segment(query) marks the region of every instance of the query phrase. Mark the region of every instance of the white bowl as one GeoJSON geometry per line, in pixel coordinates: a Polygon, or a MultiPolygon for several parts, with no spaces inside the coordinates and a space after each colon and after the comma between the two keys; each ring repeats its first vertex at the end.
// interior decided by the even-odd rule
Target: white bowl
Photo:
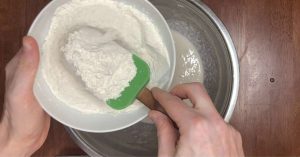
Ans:
{"type": "MultiPolygon", "coordinates": [[[[148,110],[145,106],[135,111],[117,114],[118,115],[104,114],[90,114],[82,113],[72,108],[65,104],[55,97],[51,91],[43,77],[41,70],[39,68],[37,75],[34,86],[34,93],[38,101],[46,112],[52,117],[63,124],[78,130],[90,132],[95,132],[99,133],[104,132],[110,132],[122,129],[130,126],[136,123],[145,118],[148,114],[148,110]]],[[[163,17],[160,13],[151,3],[146,0],[119,0],[125,3],[134,6],[138,9],[144,13],[149,16],[149,17],[157,28],[159,32],[168,51],[171,65],[170,74],[169,76],[170,80],[168,84],[165,88],[168,89],[170,86],[173,78],[176,62],[175,48],[173,39],[168,25],[163,17]]],[[[53,15],[58,7],[70,1],[71,0],[53,0],[42,10],[33,23],[29,31],[28,35],[33,36],[37,41],[40,48],[41,48],[48,33],[53,15]]],[[[40,51],[41,55],[44,52],[40,51]]]]}

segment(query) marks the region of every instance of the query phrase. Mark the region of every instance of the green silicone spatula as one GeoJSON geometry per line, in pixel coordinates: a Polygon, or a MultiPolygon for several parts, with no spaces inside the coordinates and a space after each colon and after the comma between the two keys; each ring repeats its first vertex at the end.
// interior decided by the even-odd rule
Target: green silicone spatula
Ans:
{"type": "Polygon", "coordinates": [[[133,103],[135,99],[139,100],[145,105],[149,108],[153,110],[159,110],[157,106],[158,103],[156,101],[153,97],[151,91],[145,87],[148,83],[150,79],[150,69],[147,63],[136,55],[133,54],[133,60],[137,70],[136,76],[129,82],[129,86],[125,88],[123,92],[122,91],[121,96],[115,99],[111,99],[106,101],[107,104],[114,109],[119,110],[123,109],[127,107],[133,103]]]}

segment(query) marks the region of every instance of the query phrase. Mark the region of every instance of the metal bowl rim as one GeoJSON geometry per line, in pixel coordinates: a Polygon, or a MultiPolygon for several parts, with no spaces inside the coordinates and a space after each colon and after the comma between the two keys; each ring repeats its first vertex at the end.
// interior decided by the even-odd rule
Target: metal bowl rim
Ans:
{"type": "Polygon", "coordinates": [[[231,118],[235,108],[237,101],[238,96],[239,88],[240,75],[238,58],[236,50],[231,37],[228,31],[224,25],[223,23],[209,7],[201,1],[193,0],[188,0],[191,2],[196,6],[202,10],[204,11],[204,12],[217,27],[217,28],[221,34],[225,42],[229,52],[231,61],[231,65],[233,74],[232,90],[231,90],[229,103],[225,114],[224,119],[227,122],[229,122],[231,118]]]}
{"type": "MultiPolygon", "coordinates": [[[[210,19],[216,26],[219,31],[221,34],[225,42],[229,52],[230,56],[233,75],[232,92],[231,90],[230,100],[224,118],[225,122],[229,122],[231,118],[235,108],[237,101],[238,96],[239,88],[240,75],[238,58],[236,50],[230,35],[223,23],[221,21],[209,7],[201,1],[193,0],[188,0],[192,3],[197,7],[201,9],[210,19]]],[[[96,156],[100,156],[97,152],[90,147],[87,143],[81,141],[83,141],[81,137],[77,134],[75,130],[68,127],[65,127],[68,132],[75,141],[84,151],[89,153],[89,155],[96,156]]]]}

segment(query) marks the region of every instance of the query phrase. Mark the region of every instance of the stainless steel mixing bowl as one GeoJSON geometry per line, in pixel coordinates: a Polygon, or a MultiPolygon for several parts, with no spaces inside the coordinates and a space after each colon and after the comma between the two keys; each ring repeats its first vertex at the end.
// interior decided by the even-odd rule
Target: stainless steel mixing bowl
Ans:
{"type": "MultiPolygon", "coordinates": [[[[212,11],[204,4],[200,1],[192,0],[150,0],[161,12],[167,20],[171,28],[186,37],[196,48],[202,59],[205,77],[204,84],[215,104],[217,109],[227,122],[229,120],[234,109],[238,93],[239,79],[239,67],[236,52],[232,41],[225,27],[212,11]]],[[[157,144],[156,129],[154,125],[141,122],[133,126],[123,130],[115,132],[100,134],[90,133],[78,131],[67,127],[68,131],[78,145],[91,156],[157,156],[157,144]]]]}

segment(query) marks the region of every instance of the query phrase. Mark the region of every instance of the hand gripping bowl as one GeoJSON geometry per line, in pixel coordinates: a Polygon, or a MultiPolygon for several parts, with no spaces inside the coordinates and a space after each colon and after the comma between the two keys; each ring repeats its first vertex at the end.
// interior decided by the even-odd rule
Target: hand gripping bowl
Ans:
{"type": "MultiPolygon", "coordinates": [[[[138,122],[146,117],[149,111],[146,107],[142,107],[134,111],[130,112],[123,112],[119,114],[115,115],[109,114],[85,114],[73,109],[68,106],[64,104],[53,95],[44,79],[40,68],[39,70],[36,79],[34,87],[34,93],[38,101],[46,112],[53,118],[67,126],[80,130],[90,132],[109,132],[119,130],[130,126],[138,122]]],[[[169,83],[163,88],[167,89],[170,87],[174,73],[175,67],[176,58],[174,42],[169,28],[165,20],[158,10],[149,2],[146,0],[115,0],[126,4],[134,7],[140,10],[147,15],[151,19],[153,23],[157,28],[169,53],[170,63],[171,68],[167,77],[169,79],[169,83]]],[[[48,33],[52,18],[57,7],[69,2],[71,0],[53,0],[43,9],[35,20],[30,29],[28,34],[34,37],[37,41],[40,48],[41,48],[48,33]]],[[[41,57],[43,57],[43,53],[41,50],[41,57]]]]}
{"type": "MultiPolygon", "coordinates": [[[[149,0],[156,6],[166,19],[171,29],[177,31],[191,41],[196,48],[202,59],[204,67],[204,76],[205,74],[204,84],[215,104],[217,109],[222,117],[228,122],[230,118],[235,106],[238,94],[239,82],[239,67],[236,52],[232,41],[225,27],[212,11],[204,4],[198,0],[149,0]]],[[[142,122],[140,122],[135,125],[126,129],[110,133],[99,134],[84,132],[66,127],[66,128],[77,144],[86,152],[91,156],[123,156],[121,157],[130,156],[157,156],[157,139],[155,125],[142,122]]]]}

